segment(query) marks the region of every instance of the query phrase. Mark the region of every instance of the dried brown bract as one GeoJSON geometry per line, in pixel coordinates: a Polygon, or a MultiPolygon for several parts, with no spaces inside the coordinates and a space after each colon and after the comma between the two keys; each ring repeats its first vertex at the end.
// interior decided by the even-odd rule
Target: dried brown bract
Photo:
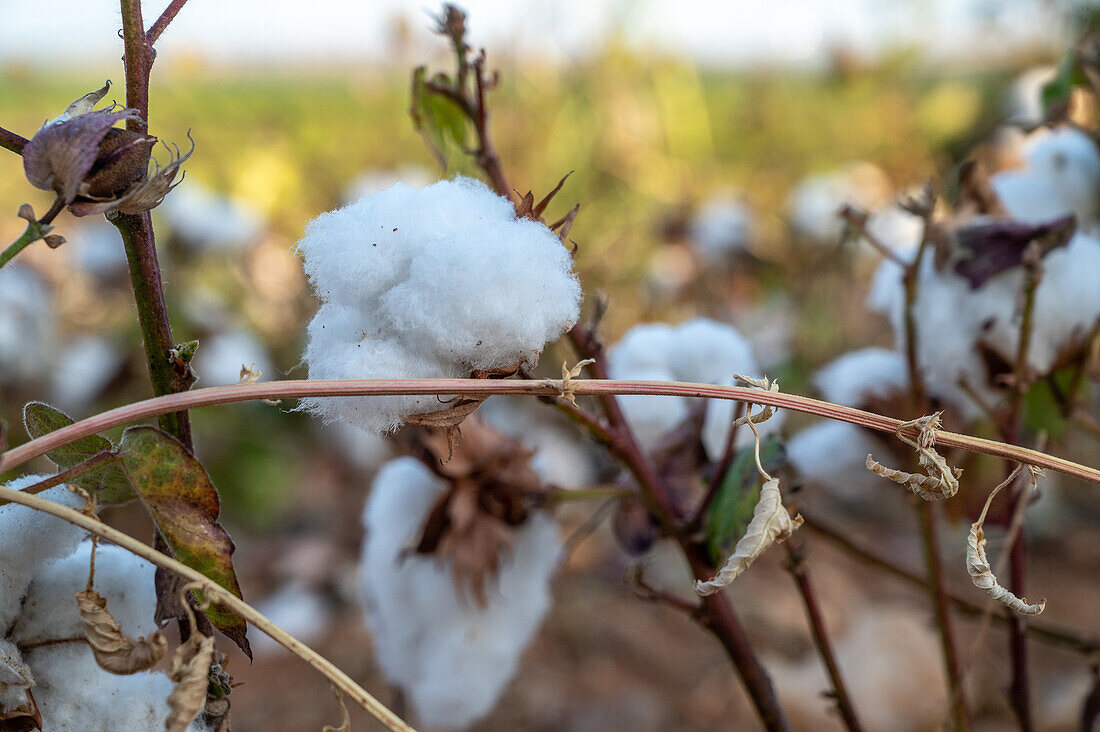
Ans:
{"type": "MultiPolygon", "coordinates": [[[[967,541],[967,569],[975,585],[989,594],[991,598],[997,601],[1021,615],[1038,615],[1045,609],[1046,599],[1034,604],[1029,604],[1025,598],[1018,597],[1012,592],[1001,586],[993,572],[985,551],[986,542],[983,529],[984,520],[993,499],[1002,488],[1011,483],[1015,476],[1015,472],[1007,480],[996,487],[990,494],[977,521],[972,524],[967,541]]],[[[1037,477],[1042,473],[1038,469],[1028,465],[1032,489],[1037,487],[1037,477]]]]}
{"type": "Polygon", "coordinates": [[[915,448],[918,452],[918,462],[926,474],[922,475],[889,468],[875,461],[869,453],[866,459],[866,466],[871,472],[905,486],[912,492],[925,500],[934,501],[952,497],[957,493],[959,486],[958,480],[962,473],[961,469],[951,467],[935,449],[935,431],[941,427],[942,412],[937,412],[932,415],[919,418],[899,425],[896,434],[899,439],[915,448]],[[918,436],[916,440],[907,436],[904,431],[911,428],[918,428],[918,436]]]}
{"type": "Polygon", "coordinates": [[[18,650],[10,641],[0,639],[0,730],[30,730],[41,729],[42,718],[30,688],[36,683],[29,668],[22,660],[18,650]]]}
{"type": "Polygon", "coordinates": [[[512,549],[515,529],[525,522],[542,492],[541,480],[530,465],[531,452],[520,443],[497,432],[475,417],[467,421],[462,442],[453,451],[448,429],[408,428],[400,434],[401,441],[434,472],[450,484],[429,512],[415,550],[419,554],[431,554],[449,562],[459,588],[468,587],[475,600],[482,605],[487,603],[487,582],[498,570],[502,556],[512,549]]]}
{"type": "Polygon", "coordinates": [[[172,188],[180,166],[191,153],[181,154],[178,148],[171,152],[169,163],[161,168],[151,156],[157,137],[116,127],[119,122],[140,120],[137,110],[112,106],[96,111],[93,107],[105,97],[110,87],[109,81],[104,87],[73,102],[62,115],[45,124],[25,146],[23,152],[25,174],[33,186],[57,193],[56,209],[66,205],[74,215],[81,216],[107,212],[138,213],[156,207],[172,188]]]}
{"type": "Polygon", "coordinates": [[[167,640],[158,630],[147,639],[143,636],[135,640],[124,634],[114,617],[109,613],[107,600],[94,590],[86,590],[75,594],[84,628],[84,632],[98,665],[112,674],[126,675],[145,670],[156,664],[166,654],[167,640]]]}

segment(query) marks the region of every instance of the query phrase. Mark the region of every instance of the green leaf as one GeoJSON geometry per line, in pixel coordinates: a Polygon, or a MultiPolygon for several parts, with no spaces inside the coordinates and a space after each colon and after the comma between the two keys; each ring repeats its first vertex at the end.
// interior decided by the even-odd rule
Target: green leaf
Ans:
{"type": "Polygon", "coordinates": [[[1075,49],[1071,49],[1063,59],[1054,78],[1043,87],[1041,96],[1044,113],[1049,116],[1054,112],[1068,108],[1074,87],[1088,84],[1087,79],[1078,59],[1075,49]]]}
{"type": "MultiPolygon", "coordinates": [[[[1052,441],[1057,441],[1064,435],[1069,425],[1063,415],[1063,411],[1049,383],[1044,379],[1038,381],[1029,389],[1024,398],[1023,411],[1023,420],[1029,431],[1034,433],[1045,432],[1052,441]]],[[[1054,375],[1054,379],[1064,394],[1072,378],[1071,369],[1067,368],[1054,375]]]]}
{"type": "MultiPolygon", "coordinates": [[[[414,72],[410,113],[417,129],[431,148],[443,167],[446,167],[449,149],[453,146],[463,151],[466,146],[467,118],[461,107],[447,96],[432,91],[427,85],[425,67],[418,67],[414,72]]],[[[449,80],[440,76],[437,81],[449,84],[449,80]]]]}
{"type": "MultiPolygon", "coordinates": [[[[720,487],[707,509],[707,517],[705,533],[707,548],[713,562],[722,563],[737,540],[742,536],[752,517],[760,490],[753,449],[747,447],[738,453],[726,474],[720,487]]],[[[770,440],[761,448],[761,460],[767,470],[774,470],[784,459],[784,450],[779,440],[770,440]]]]}
{"type": "MultiPolygon", "coordinates": [[[[152,426],[129,427],[124,433],[118,451],[133,486],[149,512],[176,559],[206,576],[240,598],[241,592],[231,559],[235,548],[230,536],[217,521],[220,511],[219,495],[204,467],[179,441],[152,426]]],[[[212,623],[251,657],[244,619],[223,604],[213,603],[204,611],[212,623]]]]}
{"type": "MultiPolygon", "coordinates": [[[[69,481],[94,495],[99,504],[121,503],[135,498],[135,494],[121,462],[116,459],[99,464],[69,481]]],[[[108,439],[98,435],[92,435],[47,452],[47,456],[62,470],[67,470],[103,453],[113,452],[114,447],[108,439]]],[[[73,424],[74,420],[62,412],[42,402],[31,402],[24,406],[24,425],[31,438],[37,438],[61,428],[73,424]]]]}

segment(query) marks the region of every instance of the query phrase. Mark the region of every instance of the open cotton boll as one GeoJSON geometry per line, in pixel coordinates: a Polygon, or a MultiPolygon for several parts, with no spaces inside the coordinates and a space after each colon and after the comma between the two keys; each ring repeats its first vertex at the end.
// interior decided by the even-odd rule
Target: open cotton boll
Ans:
{"type": "Polygon", "coordinates": [[[847,352],[820,369],[813,379],[813,383],[825,400],[845,406],[858,407],[865,405],[870,398],[885,399],[892,395],[909,389],[908,365],[904,354],[895,350],[873,347],[847,352]]]}
{"type": "MultiPolygon", "coordinates": [[[[0,507],[0,633],[6,633],[21,610],[22,601],[32,580],[45,564],[71,553],[85,535],[84,530],[64,520],[22,505],[12,503],[0,507]]],[[[61,484],[41,492],[38,497],[72,508],[81,508],[84,499],[61,484]]],[[[26,475],[12,481],[5,486],[12,490],[20,490],[46,478],[42,475],[26,475]]]]}
{"type": "Polygon", "coordinates": [[[173,236],[194,252],[238,252],[249,248],[259,240],[263,233],[264,223],[260,214],[244,201],[232,198],[207,187],[190,178],[186,183],[177,187],[155,211],[154,216],[158,216],[169,228],[173,236]]]}
{"type": "Polygon", "coordinates": [[[850,164],[838,170],[827,173],[810,175],[802,179],[791,192],[787,204],[790,223],[795,232],[805,238],[818,243],[835,244],[843,230],[843,223],[839,217],[839,212],[844,205],[848,204],[871,211],[882,205],[889,196],[890,186],[889,180],[881,170],[870,163],[860,162],[850,164]]]}
{"type": "Polygon", "coordinates": [[[193,359],[193,365],[202,386],[212,386],[239,383],[242,366],[251,368],[253,363],[266,378],[275,374],[266,347],[252,334],[246,330],[238,328],[202,339],[193,359]]]}
{"type": "MultiPolygon", "coordinates": [[[[1100,316],[1100,282],[1096,279],[1100,268],[1100,240],[1084,234],[1077,234],[1066,247],[1054,250],[1042,259],[1042,277],[1036,290],[1033,314],[1032,332],[1028,355],[1029,366],[1040,374],[1048,373],[1062,350],[1085,338],[1100,316]]],[[[1023,283],[1021,271],[1016,269],[995,275],[978,291],[978,295],[1001,305],[983,335],[983,340],[1012,362],[1018,349],[1020,321],[1017,304],[1023,283]]]]}
{"type": "MultiPolygon", "coordinates": [[[[733,386],[734,374],[760,376],[750,342],[733,326],[704,318],[695,318],[677,326],[662,324],[647,324],[634,327],[610,350],[609,373],[614,379],[682,381],[733,386]]],[[[690,404],[686,399],[660,396],[624,396],[619,399],[628,422],[645,450],[653,447],[663,435],[687,416],[690,404]]],[[[727,400],[710,400],[701,437],[709,459],[718,460],[722,456],[734,413],[734,404],[727,400]]],[[[781,413],[759,426],[761,436],[776,431],[782,420],[781,413]]],[[[745,429],[738,434],[738,445],[752,444],[752,431],[745,429]]]]}
{"type": "Polygon", "coordinates": [[[14,383],[37,376],[48,369],[57,334],[57,328],[52,301],[44,283],[36,273],[18,264],[9,264],[0,269],[0,383],[14,383]]]}
{"type": "Polygon", "coordinates": [[[365,171],[350,181],[344,189],[343,202],[350,203],[390,188],[396,184],[401,183],[414,188],[421,188],[434,181],[436,177],[427,169],[419,165],[409,164],[390,169],[377,169],[365,171]]]}
{"type": "MultiPolygon", "coordinates": [[[[473,370],[502,371],[535,364],[543,347],[577,322],[581,292],[568,251],[551,231],[535,221],[517,219],[511,204],[479,182],[463,177],[417,189],[400,184],[336,211],[324,214],[309,224],[299,246],[313,288],[323,303],[310,325],[306,356],[312,378],[399,378],[468,376],[473,370]]],[[[368,429],[383,431],[398,426],[404,416],[441,409],[435,398],[308,399],[306,407],[329,420],[341,415],[368,429]]]]}
{"type": "MultiPolygon", "coordinates": [[[[72,554],[40,567],[27,592],[22,611],[10,631],[10,637],[22,646],[45,641],[83,636],[84,628],[75,599],[77,593],[84,590],[88,579],[91,550],[91,541],[83,541],[72,554]]],[[[132,637],[147,636],[158,629],[154,621],[156,602],[153,565],[117,546],[102,544],[96,549],[94,587],[107,601],[109,611],[126,634],[132,637]]]]}
{"type": "Polygon", "coordinates": [[[1094,140],[1087,134],[1073,127],[1065,126],[1051,129],[1040,129],[1030,135],[1023,147],[1024,169],[1002,171],[992,176],[990,182],[1009,215],[1022,221],[1037,222],[1072,213],[1076,215],[1080,227],[1085,228],[1095,222],[1100,204],[1100,153],[1094,140]]]}
{"type": "Polygon", "coordinates": [[[404,457],[387,463],[376,477],[363,514],[365,534],[359,577],[367,624],[374,636],[378,661],[388,679],[408,694],[424,727],[464,728],[489,712],[515,672],[520,655],[538,627],[550,603],[550,583],[562,545],[553,521],[537,513],[516,531],[512,553],[505,558],[486,607],[479,607],[466,597],[458,596],[450,568],[433,557],[406,553],[415,542],[430,508],[446,486],[415,459],[404,457]]]}
{"type": "MultiPolygon", "coordinates": [[[[867,222],[867,231],[890,250],[900,255],[907,254],[910,259],[920,245],[924,227],[922,219],[892,204],[871,214],[867,222]]],[[[870,245],[863,243],[864,251],[872,252],[870,245]]]]}
{"type": "MultiPolygon", "coordinates": [[[[174,685],[165,673],[157,671],[145,671],[127,675],[114,675],[98,667],[89,645],[68,643],[35,648],[27,652],[24,657],[34,674],[36,683],[32,690],[43,720],[43,730],[50,732],[87,732],[91,730],[138,732],[163,732],[169,711],[167,699],[174,685]]],[[[195,720],[188,728],[188,732],[206,732],[211,728],[195,720]]]]}
{"type": "MultiPolygon", "coordinates": [[[[988,286],[973,293],[966,280],[948,268],[941,272],[935,269],[931,251],[921,261],[918,295],[914,307],[917,325],[918,361],[928,392],[968,420],[982,416],[983,410],[959,384],[961,377],[989,404],[994,406],[1003,398],[1003,392],[988,384],[987,368],[977,347],[989,320],[1011,313],[1014,299],[1007,301],[988,286]]],[[[904,310],[905,302],[901,267],[888,259],[879,265],[868,299],[868,307],[889,317],[894,331],[896,348],[900,351],[905,348],[904,310]]]]}
{"type": "Polygon", "coordinates": [[[57,358],[52,371],[50,385],[51,403],[70,414],[84,412],[94,401],[100,397],[107,386],[118,374],[125,362],[125,355],[117,346],[105,338],[93,336],[83,336],[70,341],[57,358]]]}
{"type": "Polygon", "coordinates": [[[849,423],[828,420],[813,425],[798,432],[786,441],[786,455],[790,464],[794,466],[806,482],[823,487],[831,493],[841,498],[854,500],[866,496],[882,486],[881,479],[866,469],[865,462],[867,454],[881,452],[881,444],[877,443],[867,431],[849,423]]]}
{"type": "Polygon", "coordinates": [[[708,262],[717,263],[728,261],[731,256],[746,250],[752,240],[754,227],[753,214],[742,193],[734,191],[725,191],[708,198],[700,207],[688,224],[688,235],[698,253],[708,262]]]}

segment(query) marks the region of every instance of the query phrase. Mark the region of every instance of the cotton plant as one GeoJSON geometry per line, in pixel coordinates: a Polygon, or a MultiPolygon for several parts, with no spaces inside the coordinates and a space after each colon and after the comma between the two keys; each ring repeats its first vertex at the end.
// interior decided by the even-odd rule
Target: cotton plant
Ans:
{"type": "Polygon", "coordinates": [[[878,167],[866,162],[854,162],[833,171],[809,175],[804,178],[792,189],[787,202],[788,219],[794,233],[806,241],[827,246],[835,245],[844,229],[838,213],[844,205],[854,205],[865,210],[875,210],[886,203],[891,193],[891,186],[888,178],[878,167]]]}
{"type": "MultiPolygon", "coordinates": [[[[87,589],[93,549],[83,530],[62,520],[26,507],[11,504],[0,507],[0,718],[16,724],[33,720],[44,730],[55,732],[101,729],[156,732],[164,729],[170,712],[168,699],[175,685],[163,671],[145,670],[127,673],[110,673],[99,664],[85,635],[85,624],[75,596],[87,589]]],[[[95,551],[94,588],[107,600],[110,613],[128,636],[152,637],[159,632],[153,620],[156,598],[153,588],[154,566],[123,549],[102,544],[95,551]]],[[[81,508],[86,500],[63,484],[40,493],[42,498],[72,508],[81,508]]],[[[21,489],[46,476],[27,475],[8,484],[8,488],[21,489]]],[[[191,732],[212,729],[196,720],[186,728],[191,732]]]]}
{"type": "MultiPolygon", "coordinates": [[[[680,381],[733,385],[735,374],[757,374],[759,369],[750,342],[732,326],[705,318],[696,318],[676,326],[659,323],[639,325],[626,332],[609,353],[609,372],[613,379],[680,381]]],[[[620,398],[624,413],[643,449],[653,449],[664,436],[689,416],[689,400],[639,395],[620,398]]],[[[708,457],[715,462],[723,456],[735,409],[731,401],[714,401],[707,405],[701,438],[708,457]]],[[[783,419],[779,416],[761,425],[761,434],[766,435],[778,430],[783,419]]],[[[753,435],[747,429],[736,436],[737,447],[752,445],[753,435]]]]}
{"type": "Polygon", "coordinates": [[[358,589],[374,640],[378,663],[389,680],[407,693],[420,720],[427,727],[465,728],[490,711],[516,671],[521,656],[551,604],[550,584],[561,553],[561,542],[555,522],[543,515],[534,515],[515,531],[498,569],[480,601],[455,578],[453,566],[433,555],[415,552],[434,507],[447,490],[447,483],[418,461],[405,456],[385,464],[376,477],[363,513],[364,537],[358,589]]]}
{"type": "MultiPolygon", "coordinates": [[[[417,189],[401,184],[321,216],[309,224],[297,248],[321,305],[308,328],[309,342],[305,352],[310,378],[392,378],[465,377],[475,373],[509,374],[535,365],[544,346],[572,327],[579,315],[580,286],[573,272],[571,255],[554,233],[537,221],[517,218],[513,205],[478,181],[461,177],[417,189]]],[[[325,420],[342,419],[374,432],[391,432],[412,416],[440,410],[440,402],[435,397],[308,399],[307,408],[325,420]]]]}

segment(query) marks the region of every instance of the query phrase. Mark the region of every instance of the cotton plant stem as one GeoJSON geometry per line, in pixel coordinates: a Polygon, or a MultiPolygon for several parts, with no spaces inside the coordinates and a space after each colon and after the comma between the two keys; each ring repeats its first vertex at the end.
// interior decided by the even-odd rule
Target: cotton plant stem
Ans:
{"type": "MultiPolygon", "coordinates": [[[[941,650],[951,698],[951,713],[955,731],[962,732],[969,728],[969,716],[950,607],[946,593],[941,556],[939,548],[938,509],[921,500],[916,507],[928,576],[927,593],[932,605],[941,641],[941,650]]],[[[923,259],[931,240],[932,218],[934,202],[929,189],[922,216],[922,235],[914,259],[905,266],[902,282],[904,290],[904,341],[911,397],[914,405],[921,414],[928,412],[928,396],[920,364],[916,306],[920,290],[920,274],[923,259]]]]}
{"type": "Polygon", "coordinates": [[[808,570],[805,565],[805,543],[796,537],[791,537],[784,543],[788,556],[787,568],[795,582],[804,606],[813,641],[830,679],[833,688],[832,695],[845,726],[851,732],[860,732],[862,728],[834,652],[808,570]]]}
{"type": "Polygon", "coordinates": [[[22,154],[23,147],[28,143],[28,139],[21,136],[4,128],[0,127],[0,147],[20,155],[22,154]]]}
{"type": "Polygon", "coordinates": [[[32,221],[28,223],[23,234],[15,241],[3,250],[0,254],[0,267],[4,266],[12,259],[31,244],[39,240],[43,237],[42,224],[37,221],[32,221]]]}
{"type": "Polygon", "coordinates": [[[45,512],[78,526],[125,549],[160,568],[174,573],[190,582],[201,583],[205,596],[216,602],[222,603],[291,652],[308,663],[376,719],[393,732],[414,732],[411,728],[332,663],[277,626],[251,606],[222,588],[213,580],[172,558],[103,523],[96,518],[37,496],[0,486],[0,499],[45,512]]]}
{"type": "MultiPolygon", "coordinates": [[[[560,396],[560,383],[553,380],[528,381],[464,379],[350,379],[346,380],[290,380],[211,387],[146,399],[87,418],[11,449],[0,455],[0,472],[10,470],[53,449],[98,432],[176,411],[255,400],[315,397],[422,395],[519,396],[560,396]]],[[[685,382],[585,379],[571,383],[575,396],[640,395],[712,398],[767,405],[855,424],[893,435],[904,422],[894,418],[797,395],[750,388],[685,382]]],[[[941,430],[935,432],[937,445],[985,454],[1052,470],[1100,485],[1100,470],[1028,448],[941,430]]]]}
{"type": "MultiPolygon", "coordinates": [[[[800,512],[807,527],[856,559],[915,587],[925,588],[929,579],[917,571],[900,566],[889,557],[852,539],[848,532],[843,531],[803,509],[800,512]]],[[[1041,620],[1033,620],[1026,629],[1036,640],[1086,656],[1092,656],[1100,651],[1100,638],[1085,637],[1072,630],[1058,627],[1041,620]]],[[[985,605],[972,602],[956,594],[948,592],[948,597],[955,609],[969,616],[979,620],[986,614],[985,605]]],[[[1002,614],[993,614],[991,619],[1007,627],[1010,618],[1002,614]]]]}
{"type": "Polygon", "coordinates": [[[151,47],[179,12],[188,0],[172,0],[168,6],[153,24],[151,25],[146,33],[146,41],[151,47]]]}
{"type": "Polygon", "coordinates": [[[957,650],[949,600],[945,585],[939,537],[938,505],[921,500],[917,507],[927,575],[926,590],[932,600],[941,642],[941,648],[947,673],[952,701],[953,722],[956,729],[966,729],[969,724],[963,684],[964,678],[957,650]]]}

